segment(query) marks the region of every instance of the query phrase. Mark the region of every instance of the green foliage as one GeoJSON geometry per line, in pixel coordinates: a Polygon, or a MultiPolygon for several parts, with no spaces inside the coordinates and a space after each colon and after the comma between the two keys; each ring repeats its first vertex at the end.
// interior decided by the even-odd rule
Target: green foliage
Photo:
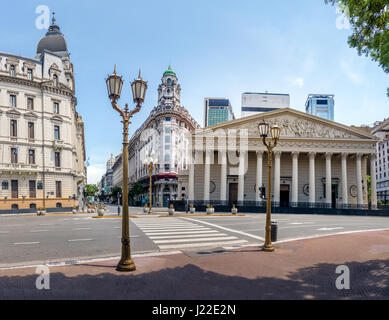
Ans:
{"type": "Polygon", "coordinates": [[[139,183],[135,183],[131,188],[129,192],[129,196],[132,197],[143,193],[144,191],[144,187],[139,183]]]}
{"type": "Polygon", "coordinates": [[[117,198],[117,194],[122,192],[122,188],[117,186],[113,188],[112,191],[111,196],[114,196],[112,197],[117,198]]]}
{"type": "MultiPolygon", "coordinates": [[[[372,60],[378,62],[379,66],[387,73],[389,73],[389,4],[388,0],[325,0],[325,2],[334,5],[338,5],[341,10],[349,15],[350,24],[353,26],[353,34],[348,38],[349,47],[356,48],[360,56],[361,55],[370,56],[372,60]]],[[[387,93],[389,98],[389,87],[387,93]]]]}
{"type": "Polygon", "coordinates": [[[87,196],[91,196],[90,197],[94,196],[97,191],[98,191],[98,187],[96,185],[88,184],[85,187],[85,189],[87,196]]]}

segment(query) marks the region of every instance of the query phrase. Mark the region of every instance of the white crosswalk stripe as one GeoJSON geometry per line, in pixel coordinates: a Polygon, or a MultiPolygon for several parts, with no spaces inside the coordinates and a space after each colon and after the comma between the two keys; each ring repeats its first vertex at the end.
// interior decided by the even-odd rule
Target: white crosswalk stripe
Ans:
{"type": "Polygon", "coordinates": [[[161,250],[182,249],[213,247],[219,247],[229,245],[234,245],[247,243],[248,241],[240,239],[232,235],[224,233],[220,231],[207,226],[197,224],[193,222],[184,220],[177,218],[162,219],[160,218],[141,218],[132,220],[138,228],[148,236],[161,250]]]}

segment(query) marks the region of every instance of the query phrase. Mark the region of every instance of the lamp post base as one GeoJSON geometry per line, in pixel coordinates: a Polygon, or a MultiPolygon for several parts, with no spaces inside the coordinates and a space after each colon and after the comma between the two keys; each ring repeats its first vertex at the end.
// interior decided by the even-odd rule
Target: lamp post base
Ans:
{"type": "Polygon", "coordinates": [[[269,245],[264,245],[263,247],[263,251],[266,252],[274,252],[275,250],[274,246],[271,244],[267,244],[269,245]]]}
{"type": "Polygon", "coordinates": [[[117,271],[122,272],[131,272],[136,270],[136,267],[132,259],[127,259],[129,260],[121,261],[120,261],[116,268],[117,271]]]}

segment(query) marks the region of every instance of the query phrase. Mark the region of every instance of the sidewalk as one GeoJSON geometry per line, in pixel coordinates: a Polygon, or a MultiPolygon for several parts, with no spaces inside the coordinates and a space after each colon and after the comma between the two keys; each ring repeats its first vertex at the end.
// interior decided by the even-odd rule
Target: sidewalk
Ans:
{"type": "Polygon", "coordinates": [[[0,299],[152,299],[209,299],[213,300],[220,299],[254,300],[263,299],[389,299],[389,231],[380,231],[327,237],[277,244],[275,253],[266,253],[255,247],[248,247],[230,251],[181,253],[173,255],[134,258],[138,270],[130,274],[116,273],[115,268],[117,261],[112,260],[103,262],[50,268],[50,290],[35,290],[36,273],[34,269],[0,270],[0,299]],[[349,266],[351,290],[337,290],[335,284],[338,276],[335,271],[339,265],[349,266]]]}

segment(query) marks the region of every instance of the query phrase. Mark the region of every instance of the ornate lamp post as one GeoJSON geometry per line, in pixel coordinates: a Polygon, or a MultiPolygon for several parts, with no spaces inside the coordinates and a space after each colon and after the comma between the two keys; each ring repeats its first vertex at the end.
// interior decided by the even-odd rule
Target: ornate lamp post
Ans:
{"type": "Polygon", "coordinates": [[[149,192],[149,214],[152,214],[152,177],[155,166],[156,167],[158,159],[157,161],[157,159],[154,152],[152,152],[150,156],[145,155],[147,156],[146,157],[144,161],[144,166],[147,171],[148,169],[149,177],[150,175],[149,192]]]}
{"type": "Polygon", "coordinates": [[[258,126],[260,135],[263,141],[263,144],[267,147],[268,153],[268,170],[267,201],[266,222],[265,239],[265,243],[263,249],[266,252],[273,252],[275,249],[271,242],[271,178],[272,156],[273,150],[277,145],[278,141],[280,137],[280,128],[277,126],[270,128],[269,124],[263,120],[258,126]],[[268,137],[270,132],[270,139],[268,137]]]}
{"type": "Polygon", "coordinates": [[[122,204],[123,208],[122,221],[122,250],[121,259],[116,269],[118,271],[127,272],[136,270],[135,264],[131,258],[129,228],[128,199],[128,127],[132,116],[141,110],[141,105],[144,101],[147,88],[147,82],[143,81],[139,70],[139,77],[131,83],[133,98],[133,100],[136,105],[135,109],[130,111],[126,103],[123,111],[117,104],[117,102],[120,98],[123,82],[122,77],[116,74],[116,66],[114,67],[114,73],[107,78],[106,81],[108,91],[108,95],[111,101],[113,108],[121,115],[124,129],[123,132],[123,150],[122,154],[123,166],[122,204]]]}

